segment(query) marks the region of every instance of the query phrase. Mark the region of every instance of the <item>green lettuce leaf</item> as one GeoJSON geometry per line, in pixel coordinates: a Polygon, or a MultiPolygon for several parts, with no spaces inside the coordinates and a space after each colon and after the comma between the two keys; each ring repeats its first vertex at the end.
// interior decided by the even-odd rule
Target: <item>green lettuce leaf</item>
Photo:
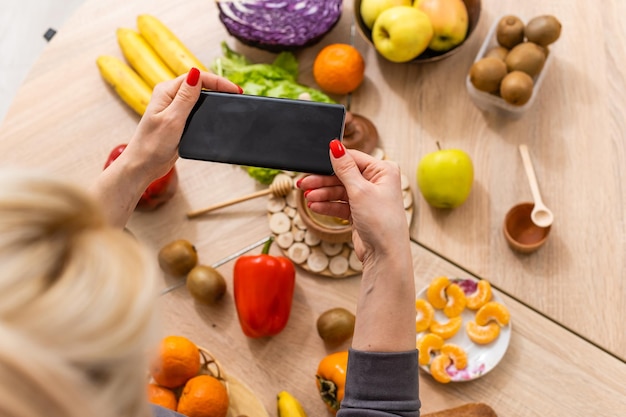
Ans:
{"type": "Polygon", "coordinates": [[[253,63],[245,56],[236,52],[229,47],[226,42],[222,42],[223,57],[216,58],[211,67],[213,72],[226,78],[242,87],[246,94],[283,98],[298,99],[302,93],[308,93],[313,101],[335,103],[332,99],[317,89],[308,87],[297,82],[299,72],[297,59],[292,52],[281,52],[271,64],[263,63],[253,63]]]}

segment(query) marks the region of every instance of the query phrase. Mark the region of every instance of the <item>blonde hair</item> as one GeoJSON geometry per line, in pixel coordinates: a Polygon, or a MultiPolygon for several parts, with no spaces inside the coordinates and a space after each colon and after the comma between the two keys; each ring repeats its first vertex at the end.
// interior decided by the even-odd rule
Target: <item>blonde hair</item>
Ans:
{"type": "Polygon", "coordinates": [[[155,317],[155,262],[129,233],[109,227],[95,202],[82,190],[62,181],[36,174],[8,172],[0,174],[0,399],[0,417],[149,416],[145,390],[147,370],[147,349],[154,341],[155,317]]]}

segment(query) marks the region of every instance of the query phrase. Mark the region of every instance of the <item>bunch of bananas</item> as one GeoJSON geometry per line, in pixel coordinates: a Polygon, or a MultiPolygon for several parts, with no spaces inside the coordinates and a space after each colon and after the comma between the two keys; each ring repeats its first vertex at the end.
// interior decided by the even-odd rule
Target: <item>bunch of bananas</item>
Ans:
{"type": "Polygon", "coordinates": [[[127,63],[117,57],[109,55],[98,56],[96,62],[102,76],[107,83],[112,86],[121,99],[140,115],[143,115],[151,97],[154,86],[160,82],[172,79],[187,72],[193,67],[206,71],[207,69],[166,25],[154,16],[143,14],[137,17],[138,31],[127,28],[119,28],[116,33],[118,42],[127,63]]]}

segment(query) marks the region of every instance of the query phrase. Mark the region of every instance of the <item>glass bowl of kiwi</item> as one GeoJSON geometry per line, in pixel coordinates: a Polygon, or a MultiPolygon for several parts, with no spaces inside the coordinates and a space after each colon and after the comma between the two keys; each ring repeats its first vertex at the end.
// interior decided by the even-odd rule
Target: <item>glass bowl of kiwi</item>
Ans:
{"type": "Polygon", "coordinates": [[[472,100],[479,109],[504,116],[516,118],[522,116],[534,103],[546,73],[553,59],[552,46],[560,37],[561,25],[557,18],[551,15],[541,15],[525,20],[515,15],[502,15],[494,21],[466,77],[466,86],[472,100]]]}

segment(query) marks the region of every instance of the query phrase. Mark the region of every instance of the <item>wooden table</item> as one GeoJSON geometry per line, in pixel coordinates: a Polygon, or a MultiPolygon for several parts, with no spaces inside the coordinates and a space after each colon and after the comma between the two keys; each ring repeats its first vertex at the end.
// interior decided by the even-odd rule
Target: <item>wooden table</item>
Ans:
{"type": "MultiPolygon", "coordinates": [[[[625,30],[618,20],[626,11],[626,4],[617,0],[603,2],[601,9],[581,0],[558,2],[485,0],[479,26],[462,50],[444,61],[423,65],[397,65],[383,61],[360,37],[355,41],[367,61],[366,80],[353,97],[351,109],[372,119],[380,130],[385,151],[412,180],[420,157],[436,148],[435,142],[466,150],[475,162],[475,185],[466,204],[450,212],[430,209],[411,180],[416,205],[411,231],[418,289],[436,275],[475,276],[489,279],[503,296],[513,316],[513,334],[507,355],[492,372],[473,382],[443,386],[421,373],[421,395],[424,413],[474,400],[488,402],[501,416],[620,415],[626,407],[626,337],[622,327],[626,312],[624,284],[626,233],[623,205],[626,191],[620,180],[625,175],[624,115],[626,111],[624,61],[625,30]],[[563,35],[554,48],[555,58],[534,107],[522,118],[511,122],[482,113],[470,102],[463,80],[491,23],[506,12],[525,18],[544,13],[554,13],[564,24],[563,35]],[[554,210],[556,221],[548,244],[537,253],[524,256],[511,252],[503,240],[501,224],[507,208],[531,197],[517,148],[521,142],[530,146],[545,202],[554,210]]],[[[0,163],[48,171],[87,185],[99,173],[110,149],[128,140],[138,121],[101,79],[94,61],[99,54],[121,55],[115,39],[116,27],[136,27],[135,16],[148,12],[162,19],[207,64],[221,55],[219,43],[224,40],[256,61],[270,61],[274,55],[240,45],[225,33],[211,1],[190,0],[183,3],[115,0],[105,3],[87,0],[48,45],[22,86],[0,129],[0,163]]],[[[220,267],[229,284],[228,296],[216,307],[197,306],[183,288],[163,297],[164,332],[186,335],[214,353],[230,374],[249,385],[273,416],[276,392],[285,389],[299,397],[310,416],[326,415],[315,389],[313,374],[326,349],[314,330],[315,319],[328,308],[339,306],[354,309],[359,278],[335,279],[316,276],[299,269],[292,317],[284,332],[269,340],[249,340],[240,331],[232,299],[232,262],[220,267]]],[[[173,200],[154,213],[136,213],[128,227],[155,252],[170,240],[185,238],[197,245],[202,263],[210,264],[269,234],[264,199],[252,200],[191,222],[184,217],[187,211],[231,198],[260,188],[239,167],[183,160],[177,162],[181,188],[173,200]]],[[[314,55],[328,42],[348,42],[351,2],[347,2],[341,22],[321,43],[298,54],[303,83],[313,85],[311,70],[314,55]]],[[[171,284],[171,278],[163,277],[163,285],[171,284]]]]}

